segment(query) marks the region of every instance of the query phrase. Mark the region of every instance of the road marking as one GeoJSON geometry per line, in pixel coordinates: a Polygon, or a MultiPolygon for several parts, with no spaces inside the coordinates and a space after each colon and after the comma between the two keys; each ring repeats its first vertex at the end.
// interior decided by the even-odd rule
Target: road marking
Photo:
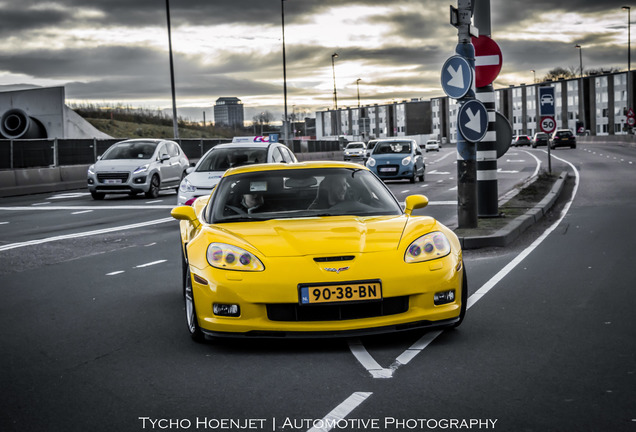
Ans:
{"type": "Polygon", "coordinates": [[[314,420],[314,426],[307,432],[328,432],[338,425],[338,421],[345,419],[351,412],[365,401],[369,397],[374,393],[371,392],[355,392],[334,409],[321,420],[314,420]]]}
{"type": "Polygon", "coordinates": [[[5,222],[7,221],[3,222],[0,222],[0,225],[9,224],[9,222],[5,222]]]}
{"type": "MultiPolygon", "coordinates": [[[[580,176],[578,171],[572,163],[553,155],[552,157],[565,163],[570,166],[574,173],[575,181],[571,199],[566,203],[557,221],[549,227],[529,246],[525,249],[503,268],[469,297],[467,303],[467,309],[471,308],[527,257],[558,227],[567,214],[576,196],[578,189],[580,176]]],[[[401,366],[407,364],[421,352],[444,331],[439,330],[427,333],[413,345],[402,353],[389,368],[384,368],[375,361],[375,360],[361,343],[354,339],[349,341],[349,346],[353,355],[370,374],[374,378],[392,378],[395,371],[401,366]]]]}
{"type": "Polygon", "coordinates": [[[159,260],[148,263],[143,264],[133,267],[136,268],[143,268],[167,262],[167,260],[163,259],[165,260],[159,260]]]}
{"type": "MultiPolygon", "coordinates": [[[[125,205],[123,206],[49,206],[45,208],[26,206],[4,207],[0,207],[0,211],[21,211],[44,210],[50,211],[51,210],[124,210],[151,209],[172,209],[176,207],[176,205],[157,205],[153,206],[137,205],[125,205]]],[[[48,204],[51,204],[47,202],[48,203],[33,204],[33,206],[48,204]]]]}
{"type": "Polygon", "coordinates": [[[84,210],[82,211],[78,211],[70,213],[74,215],[78,214],[81,214],[93,212],[93,210],[84,210]]]}
{"type": "Polygon", "coordinates": [[[436,170],[432,170],[434,171],[430,171],[426,174],[443,175],[448,175],[451,173],[449,172],[440,172],[436,170]]]}
{"type": "MultiPolygon", "coordinates": [[[[51,203],[49,202],[44,202],[40,203],[35,203],[30,206],[37,206],[48,205],[51,203]]],[[[30,207],[29,207],[27,208],[32,208],[30,207]]]]}
{"type": "Polygon", "coordinates": [[[115,272],[107,273],[106,276],[108,276],[117,275],[126,272],[124,271],[113,271],[115,272]]]}
{"type": "Polygon", "coordinates": [[[84,237],[103,234],[113,232],[138,228],[169,222],[175,221],[175,219],[171,218],[166,218],[133,224],[85,232],[63,235],[40,239],[17,243],[14,243],[0,246],[0,251],[3,251],[28,246],[41,244],[56,241],[68,239],[84,237]]]}

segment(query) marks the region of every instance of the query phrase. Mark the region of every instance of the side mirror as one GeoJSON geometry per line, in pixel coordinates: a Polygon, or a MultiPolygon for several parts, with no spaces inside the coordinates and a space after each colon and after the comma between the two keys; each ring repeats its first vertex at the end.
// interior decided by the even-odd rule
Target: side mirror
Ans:
{"type": "Polygon", "coordinates": [[[426,207],[429,201],[427,197],[423,195],[409,195],[405,201],[406,205],[405,209],[405,213],[409,216],[411,215],[413,210],[426,207]]]}
{"type": "Polygon", "coordinates": [[[190,174],[190,173],[194,172],[194,166],[191,166],[186,169],[186,174],[190,174]]]}
{"type": "Polygon", "coordinates": [[[179,206],[172,209],[171,214],[172,217],[178,220],[182,220],[187,221],[192,223],[197,227],[200,223],[197,218],[194,208],[190,206],[179,206]]]}
{"type": "Polygon", "coordinates": [[[160,157],[160,161],[163,162],[170,159],[170,156],[167,154],[162,154],[160,157]]]}

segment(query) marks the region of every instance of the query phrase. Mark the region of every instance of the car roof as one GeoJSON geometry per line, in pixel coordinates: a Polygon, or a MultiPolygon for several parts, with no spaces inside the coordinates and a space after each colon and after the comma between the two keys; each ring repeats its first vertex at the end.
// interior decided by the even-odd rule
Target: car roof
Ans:
{"type": "Polygon", "coordinates": [[[280,144],[276,142],[272,143],[266,142],[239,142],[235,143],[226,143],[218,144],[211,149],[220,148],[267,148],[271,145],[280,144]]]}
{"type": "Polygon", "coordinates": [[[309,162],[287,163],[276,163],[262,164],[246,165],[230,169],[226,171],[223,177],[239,174],[255,172],[261,172],[285,170],[313,169],[316,168],[349,168],[367,170],[369,169],[357,163],[334,161],[307,161],[309,162]]]}

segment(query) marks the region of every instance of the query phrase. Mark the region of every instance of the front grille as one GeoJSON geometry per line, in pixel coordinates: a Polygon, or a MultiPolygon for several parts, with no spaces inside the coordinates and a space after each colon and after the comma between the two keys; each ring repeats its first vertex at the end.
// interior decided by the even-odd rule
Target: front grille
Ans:
{"type": "Polygon", "coordinates": [[[126,172],[114,172],[110,173],[97,173],[97,178],[100,183],[104,183],[107,180],[119,180],[123,183],[127,182],[129,177],[130,173],[126,172]]]}
{"type": "Polygon", "coordinates": [[[267,304],[267,309],[268,319],[272,321],[294,321],[298,322],[307,321],[338,321],[377,317],[398,314],[408,311],[409,305],[409,300],[408,296],[385,298],[381,301],[344,304],[327,304],[304,306],[297,304],[267,304]]]}
{"type": "Polygon", "coordinates": [[[350,261],[354,259],[354,256],[353,256],[347,255],[349,256],[343,256],[323,257],[318,257],[314,258],[315,263],[316,262],[331,262],[346,261],[350,261]]]}

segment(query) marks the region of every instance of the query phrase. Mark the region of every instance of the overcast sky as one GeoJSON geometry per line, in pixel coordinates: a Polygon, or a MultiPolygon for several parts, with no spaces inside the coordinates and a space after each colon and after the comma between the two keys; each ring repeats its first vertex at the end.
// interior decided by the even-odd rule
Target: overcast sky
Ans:
{"type": "MultiPolygon", "coordinates": [[[[333,81],[331,55],[336,52],[335,71],[339,107],[357,106],[357,78],[363,104],[442,96],[440,72],[443,62],[454,53],[458,31],[449,24],[449,5],[457,6],[457,1],[427,0],[286,0],[284,5],[288,100],[288,110],[314,111],[333,107],[333,81]]],[[[170,108],[171,98],[165,0],[0,0],[0,87],[11,90],[14,85],[65,86],[67,103],[122,104],[153,109],[170,108]]],[[[283,110],[283,88],[281,0],[170,0],[170,6],[178,115],[200,121],[203,110],[210,121],[217,97],[234,96],[242,100],[248,122],[257,113],[268,109],[280,120],[283,110]]],[[[582,45],[583,68],[627,68],[627,12],[621,9],[625,0],[491,0],[492,36],[502,49],[504,64],[494,87],[532,83],[534,68],[538,79],[555,67],[579,69],[578,44],[582,45]]]]}

